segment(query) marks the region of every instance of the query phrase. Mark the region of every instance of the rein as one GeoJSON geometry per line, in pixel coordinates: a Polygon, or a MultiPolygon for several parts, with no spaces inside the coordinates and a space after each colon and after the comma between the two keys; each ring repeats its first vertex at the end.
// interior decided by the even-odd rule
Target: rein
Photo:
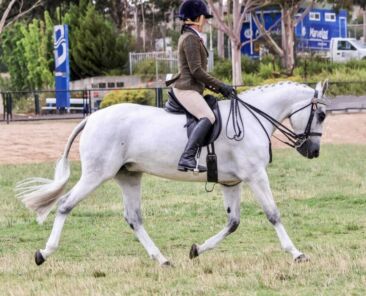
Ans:
{"type": "Polygon", "coordinates": [[[268,121],[286,137],[288,141],[284,141],[275,136],[274,137],[283,143],[293,148],[298,148],[302,146],[310,136],[321,136],[322,133],[311,132],[311,127],[315,113],[318,107],[319,102],[317,89],[315,91],[314,96],[310,103],[290,114],[288,118],[300,111],[310,106],[311,108],[309,119],[305,129],[303,133],[297,134],[275,119],[268,114],[246,102],[239,98],[235,92],[231,96],[230,109],[228,119],[226,125],[226,136],[231,140],[240,141],[244,138],[245,134],[244,122],[241,114],[240,105],[246,108],[258,122],[268,138],[269,144],[270,164],[272,161],[272,147],[271,138],[258,116],[259,115],[268,121]],[[231,120],[234,132],[234,135],[230,137],[228,131],[228,127],[231,120]]]}

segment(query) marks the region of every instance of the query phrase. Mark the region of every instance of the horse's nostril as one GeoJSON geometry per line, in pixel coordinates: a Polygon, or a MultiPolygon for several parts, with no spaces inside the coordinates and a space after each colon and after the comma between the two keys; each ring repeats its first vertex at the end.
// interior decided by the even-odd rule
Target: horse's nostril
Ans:
{"type": "Polygon", "coordinates": [[[318,157],[319,155],[319,150],[315,150],[317,151],[313,151],[315,152],[313,153],[314,157],[318,157]]]}

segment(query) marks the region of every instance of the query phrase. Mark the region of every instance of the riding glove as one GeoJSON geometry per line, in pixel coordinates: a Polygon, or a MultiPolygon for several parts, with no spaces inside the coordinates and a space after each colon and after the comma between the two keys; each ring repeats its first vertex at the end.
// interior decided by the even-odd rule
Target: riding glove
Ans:
{"type": "Polygon", "coordinates": [[[232,86],[222,83],[220,87],[219,91],[224,97],[228,97],[235,92],[235,90],[232,86]]]}

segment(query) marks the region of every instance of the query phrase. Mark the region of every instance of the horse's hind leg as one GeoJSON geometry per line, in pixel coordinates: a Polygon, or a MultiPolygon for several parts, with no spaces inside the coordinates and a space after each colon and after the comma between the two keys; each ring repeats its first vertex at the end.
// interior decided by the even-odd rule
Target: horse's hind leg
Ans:
{"type": "Polygon", "coordinates": [[[88,177],[82,176],[78,183],[74,186],[70,192],[61,199],[57,210],[56,215],[51,233],[46,245],[45,249],[37,251],[35,255],[35,260],[37,265],[42,264],[46,259],[48,257],[57,250],[58,246],[65,220],[71,211],[79,202],[85,198],[94,190],[105,180],[99,178],[95,175],[88,175],[88,177]]]}
{"type": "Polygon", "coordinates": [[[169,262],[161,253],[147,233],[142,224],[141,205],[141,181],[142,173],[133,173],[122,171],[115,176],[115,179],[122,189],[124,205],[124,216],[126,221],[134,232],[136,236],[140,242],[144,247],[151,258],[159,262],[160,265],[169,265],[169,262]]]}
{"type": "Polygon", "coordinates": [[[239,225],[240,221],[240,205],[241,183],[232,187],[222,186],[222,191],[224,195],[224,204],[228,217],[228,222],[224,229],[204,242],[202,245],[193,244],[191,248],[189,256],[192,259],[198,256],[204,252],[211,249],[215,248],[224,238],[235,231],[239,225]]]}
{"type": "Polygon", "coordinates": [[[298,262],[303,261],[308,261],[309,259],[301,252],[297,249],[288,235],[281,221],[279,211],[276,205],[272,195],[267,174],[264,169],[253,176],[249,183],[254,194],[257,200],[261,205],[269,221],[274,227],[280,241],[282,248],[286,251],[292,254],[294,260],[298,262]]]}

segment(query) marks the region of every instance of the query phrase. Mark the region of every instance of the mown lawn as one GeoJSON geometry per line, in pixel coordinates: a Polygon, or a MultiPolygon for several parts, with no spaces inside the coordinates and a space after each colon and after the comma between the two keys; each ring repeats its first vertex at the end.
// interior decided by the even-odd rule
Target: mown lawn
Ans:
{"type": "MultiPolygon", "coordinates": [[[[143,210],[145,227],[162,251],[174,263],[174,268],[161,268],[149,258],[122,217],[123,208],[118,187],[113,181],[106,183],[76,208],[66,222],[59,250],[39,268],[34,263],[34,250],[43,247],[50,233],[54,215],[50,216],[43,226],[36,224],[34,216],[14,197],[13,188],[16,181],[31,176],[52,177],[54,164],[14,165],[0,166],[0,295],[247,295],[366,295],[366,146],[323,146],[320,158],[316,160],[307,160],[291,150],[274,150],[274,163],[268,168],[273,192],[281,212],[284,225],[298,248],[312,258],[310,263],[294,264],[290,255],[282,252],[275,232],[247,189],[243,191],[241,225],[235,233],[227,238],[217,249],[206,253],[194,261],[189,260],[188,253],[192,243],[200,243],[224,227],[226,216],[222,204],[222,198],[218,185],[213,193],[205,193],[203,184],[182,183],[146,176],[143,183],[143,210]]],[[[73,163],[70,186],[76,182],[80,173],[79,163],[73,163]]]]}

